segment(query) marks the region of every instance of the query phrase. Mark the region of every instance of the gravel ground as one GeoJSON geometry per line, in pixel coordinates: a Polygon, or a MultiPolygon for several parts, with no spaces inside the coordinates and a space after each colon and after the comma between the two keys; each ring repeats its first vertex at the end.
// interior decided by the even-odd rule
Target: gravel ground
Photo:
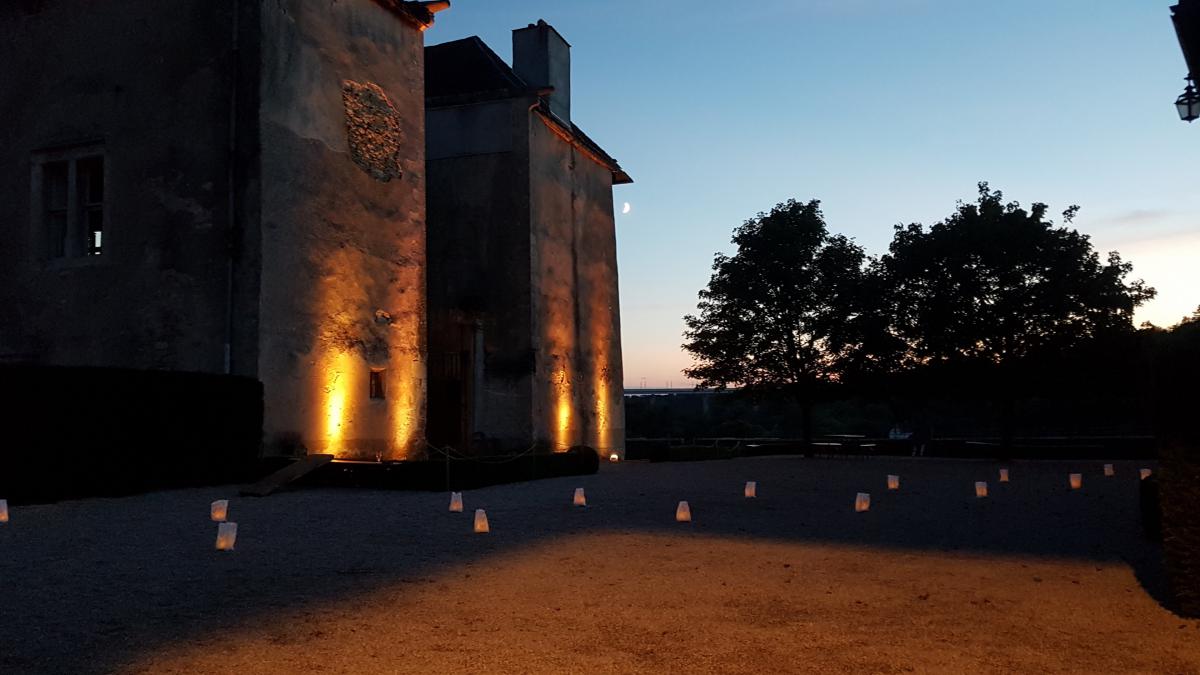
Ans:
{"type": "Polygon", "coordinates": [[[996,484],[997,464],[978,462],[897,459],[819,460],[784,457],[673,464],[605,464],[598,475],[502,486],[465,493],[466,513],[448,513],[445,493],[313,490],[240,500],[234,487],[165,492],[119,499],[11,508],[12,521],[0,526],[0,673],[732,672],[1131,672],[1200,673],[1200,622],[1181,619],[1164,607],[1159,551],[1139,536],[1136,463],[1117,463],[1117,476],[1105,478],[1100,463],[1015,462],[1010,484],[996,484]],[[208,503],[230,496],[230,518],[240,525],[236,552],[215,552],[208,503]],[[493,532],[472,534],[471,511],[486,508],[493,532]],[[675,504],[689,500],[695,522],[674,523],[675,504]],[[871,511],[854,513],[854,494],[871,492],[871,511]],[[586,487],[589,507],[571,507],[572,490],[586,487]],[[1084,473],[1083,491],[1067,490],[1069,471],[1084,473]],[[758,481],[758,499],[742,498],[744,480],[758,481]],[[989,480],[990,497],[974,498],[975,480],[989,480]],[[885,490],[888,473],[901,475],[900,491],[885,490]]]}

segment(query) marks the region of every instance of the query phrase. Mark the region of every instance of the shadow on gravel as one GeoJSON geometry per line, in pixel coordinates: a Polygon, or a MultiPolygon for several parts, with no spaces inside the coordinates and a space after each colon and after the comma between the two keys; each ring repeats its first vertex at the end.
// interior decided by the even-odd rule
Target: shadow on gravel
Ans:
{"type": "Polygon", "coordinates": [[[139,657],[180,641],[216,644],[222,633],[273,626],[284,615],[450,574],[464,564],[552,539],[598,531],[734,537],[782,542],[840,544],[875,549],[1068,559],[1130,565],[1146,592],[1162,604],[1167,598],[1159,548],[1142,536],[1138,508],[1138,462],[1117,462],[1117,476],[1104,478],[1099,462],[1012,462],[1010,484],[997,483],[999,463],[900,459],[832,460],[773,457],[679,464],[627,463],[602,467],[599,474],[493,487],[465,493],[466,513],[448,513],[446,494],[335,489],[306,489],[261,499],[233,498],[230,519],[239,522],[238,549],[230,554],[212,551],[215,525],[208,520],[208,502],[237,494],[235,487],[172,491],[114,500],[89,500],[13,509],[12,521],[0,528],[0,603],[6,618],[5,646],[0,652],[0,673],[108,673],[136,662],[139,657]],[[487,508],[492,534],[471,534],[473,509],[487,508]],[[674,523],[675,505],[684,498],[691,504],[693,523],[674,523]],[[871,510],[855,514],[853,504],[856,492],[871,492],[871,510]],[[585,487],[589,505],[585,510],[570,506],[574,487],[585,487]],[[758,499],[744,499],[741,490],[746,479],[758,482],[758,499]],[[1068,472],[1084,473],[1083,490],[1068,490],[1068,472]],[[976,499],[974,481],[989,481],[989,497],[976,499]],[[886,475],[900,475],[901,490],[888,492],[886,475]]]}

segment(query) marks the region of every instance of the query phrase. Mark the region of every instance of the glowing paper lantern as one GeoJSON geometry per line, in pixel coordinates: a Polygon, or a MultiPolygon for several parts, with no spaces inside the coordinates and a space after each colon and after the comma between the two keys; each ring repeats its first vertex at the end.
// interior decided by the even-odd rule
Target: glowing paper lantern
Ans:
{"type": "Polygon", "coordinates": [[[7,502],[5,499],[0,499],[0,523],[5,523],[9,522],[9,514],[7,502]]]}
{"type": "Polygon", "coordinates": [[[1076,490],[1081,489],[1082,485],[1082,475],[1078,473],[1070,473],[1069,476],[1069,480],[1070,486],[1072,490],[1076,490]]]}
{"type": "Polygon", "coordinates": [[[450,500],[449,509],[450,512],[462,512],[463,510],[462,492],[452,492],[450,500]]]}
{"type": "Polygon", "coordinates": [[[898,490],[900,486],[900,481],[899,476],[895,475],[887,475],[887,486],[889,490],[898,490]]]}
{"type": "Polygon", "coordinates": [[[232,522],[219,522],[216,543],[216,549],[222,551],[233,551],[237,535],[237,524],[232,522]]]}
{"type": "Polygon", "coordinates": [[[988,487],[986,481],[976,481],[975,484],[975,494],[977,498],[984,498],[988,496],[988,487]]]}
{"type": "Polygon", "coordinates": [[[474,517],[474,533],[487,533],[490,531],[487,517],[484,509],[476,509],[474,517]]]}
{"type": "Polygon", "coordinates": [[[870,497],[869,493],[860,493],[862,492],[856,494],[855,507],[855,512],[864,512],[869,510],[870,506],[870,497]]]}
{"type": "Polygon", "coordinates": [[[219,522],[223,522],[227,520],[229,500],[216,500],[211,503],[210,510],[210,516],[212,521],[219,522]]]}
{"type": "Polygon", "coordinates": [[[999,471],[999,482],[1005,483],[1009,482],[1009,470],[1006,468],[1000,468],[999,471]]]}
{"type": "Polygon", "coordinates": [[[691,522],[691,514],[689,505],[687,501],[680,501],[678,504],[675,517],[677,522],[691,522]]]}
{"type": "Polygon", "coordinates": [[[620,461],[620,458],[618,454],[614,453],[611,453],[608,458],[611,463],[616,463],[620,461]]]}
{"type": "Polygon", "coordinates": [[[744,496],[747,498],[756,498],[756,481],[746,481],[744,488],[744,496]]]}
{"type": "Polygon", "coordinates": [[[1110,477],[1115,475],[1115,472],[1113,464],[1104,464],[1104,475],[1110,477]]]}
{"type": "Polygon", "coordinates": [[[574,493],[573,502],[575,506],[583,507],[587,506],[584,488],[580,487],[575,489],[574,493]]]}
{"type": "Polygon", "coordinates": [[[1141,468],[1139,471],[1140,480],[1144,480],[1149,477],[1152,473],[1151,469],[1145,468],[1141,468]]]}

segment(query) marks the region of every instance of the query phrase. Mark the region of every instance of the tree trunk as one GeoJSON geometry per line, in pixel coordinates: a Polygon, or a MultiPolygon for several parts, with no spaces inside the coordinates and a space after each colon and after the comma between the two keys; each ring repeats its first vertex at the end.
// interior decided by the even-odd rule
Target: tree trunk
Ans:
{"type": "Polygon", "coordinates": [[[806,399],[800,401],[801,411],[801,428],[803,452],[808,455],[812,450],[812,416],[813,404],[811,400],[806,399]]]}

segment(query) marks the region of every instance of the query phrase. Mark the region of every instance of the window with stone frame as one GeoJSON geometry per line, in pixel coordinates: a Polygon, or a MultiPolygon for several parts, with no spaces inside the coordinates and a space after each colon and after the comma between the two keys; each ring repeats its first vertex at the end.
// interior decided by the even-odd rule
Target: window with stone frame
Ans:
{"type": "Polygon", "coordinates": [[[36,246],[42,258],[50,260],[100,258],[106,251],[107,238],[105,158],[101,147],[88,146],[39,152],[33,158],[33,191],[36,246]]]}

